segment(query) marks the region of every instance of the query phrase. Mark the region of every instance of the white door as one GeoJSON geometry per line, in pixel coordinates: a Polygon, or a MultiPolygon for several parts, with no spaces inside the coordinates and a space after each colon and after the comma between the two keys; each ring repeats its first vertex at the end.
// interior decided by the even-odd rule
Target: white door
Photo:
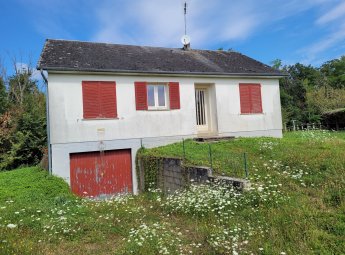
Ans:
{"type": "Polygon", "coordinates": [[[201,133],[208,133],[209,131],[209,107],[208,96],[208,92],[207,88],[196,88],[195,91],[196,114],[197,131],[201,133]]]}

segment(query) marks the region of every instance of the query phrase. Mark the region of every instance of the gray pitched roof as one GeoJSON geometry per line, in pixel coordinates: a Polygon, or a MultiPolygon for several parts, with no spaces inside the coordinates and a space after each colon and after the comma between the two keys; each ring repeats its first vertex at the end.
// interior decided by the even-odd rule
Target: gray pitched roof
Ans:
{"type": "Polygon", "coordinates": [[[187,50],[172,48],[150,47],[100,43],[47,39],[37,65],[37,69],[61,71],[111,72],[138,73],[182,74],[192,74],[233,75],[256,76],[260,75],[271,76],[280,76],[285,75],[280,72],[268,66],[242,54],[235,52],[204,50],[187,50]]]}

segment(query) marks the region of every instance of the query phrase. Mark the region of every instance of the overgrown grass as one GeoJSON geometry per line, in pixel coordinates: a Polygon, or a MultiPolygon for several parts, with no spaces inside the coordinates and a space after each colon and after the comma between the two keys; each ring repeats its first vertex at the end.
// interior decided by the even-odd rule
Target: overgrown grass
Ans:
{"type": "MultiPolygon", "coordinates": [[[[50,176],[45,172],[35,167],[0,173],[0,254],[175,254],[345,254],[345,133],[311,132],[286,133],[284,139],[262,138],[243,138],[226,142],[212,143],[212,149],[217,151],[214,155],[219,160],[226,159],[232,154],[248,153],[249,177],[252,183],[252,189],[244,194],[217,185],[210,188],[206,186],[195,186],[165,198],[158,190],[152,190],[145,195],[121,197],[102,202],[84,200],[74,197],[63,180],[50,176]]],[[[202,151],[208,152],[208,145],[187,141],[186,145],[189,163],[205,165],[209,162],[202,151]]],[[[143,155],[164,156],[182,156],[181,143],[145,151],[143,155]]],[[[228,165],[225,160],[215,169],[230,175],[237,174],[232,167],[219,167],[228,165]]]]}

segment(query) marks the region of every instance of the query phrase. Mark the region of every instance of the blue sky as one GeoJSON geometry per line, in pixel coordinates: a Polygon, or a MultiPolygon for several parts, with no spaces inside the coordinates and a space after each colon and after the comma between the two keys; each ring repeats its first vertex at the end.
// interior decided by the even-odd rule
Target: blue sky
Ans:
{"type": "MultiPolygon", "coordinates": [[[[317,66],[326,61],[345,54],[345,0],[214,0],[210,1],[200,0],[188,0],[189,7],[187,18],[188,34],[190,35],[192,48],[217,49],[221,47],[225,49],[231,48],[265,63],[270,64],[272,60],[279,58],[286,64],[292,64],[299,62],[317,66]]],[[[1,0],[0,5],[1,14],[0,19],[1,28],[0,55],[4,66],[10,69],[10,59],[16,56],[16,61],[26,63],[30,62],[35,66],[46,38],[64,39],[168,47],[181,47],[180,39],[184,32],[183,13],[183,0],[34,0],[13,0],[9,1],[1,0]]]]}

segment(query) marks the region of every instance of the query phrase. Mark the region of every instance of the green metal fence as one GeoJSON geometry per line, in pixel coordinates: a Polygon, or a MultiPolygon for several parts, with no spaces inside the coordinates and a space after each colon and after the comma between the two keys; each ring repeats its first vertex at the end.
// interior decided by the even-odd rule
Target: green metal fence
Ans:
{"type": "Polygon", "coordinates": [[[248,157],[246,152],[234,152],[230,148],[226,148],[225,144],[230,142],[201,142],[201,143],[190,140],[183,140],[181,144],[176,144],[182,148],[175,150],[176,151],[180,151],[180,155],[175,155],[183,159],[185,164],[200,165],[207,166],[211,168],[214,173],[222,175],[222,174],[233,177],[243,178],[247,178],[249,174],[248,163],[248,157]]]}

